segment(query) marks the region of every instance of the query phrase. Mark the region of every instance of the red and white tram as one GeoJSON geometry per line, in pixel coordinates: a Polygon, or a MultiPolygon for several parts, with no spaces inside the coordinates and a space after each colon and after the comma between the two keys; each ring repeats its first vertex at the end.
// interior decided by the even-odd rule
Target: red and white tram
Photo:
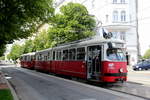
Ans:
{"type": "Polygon", "coordinates": [[[90,80],[102,82],[109,82],[126,81],[127,79],[127,64],[125,54],[125,45],[123,41],[114,39],[107,39],[101,38],[103,39],[97,38],[88,38],[90,39],[86,39],[60,45],[56,47],[40,51],[35,53],[36,58],[34,67],[35,69],[54,73],[59,74],[77,77],[82,78],[88,80],[90,80]]]}
{"type": "Polygon", "coordinates": [[[35,63],[35,52],[33,52],[31,53],[23,54],[20,59],[21,60],[20,64],[21,62],[21,67],[32,69],[34,69],[35,63]]]}

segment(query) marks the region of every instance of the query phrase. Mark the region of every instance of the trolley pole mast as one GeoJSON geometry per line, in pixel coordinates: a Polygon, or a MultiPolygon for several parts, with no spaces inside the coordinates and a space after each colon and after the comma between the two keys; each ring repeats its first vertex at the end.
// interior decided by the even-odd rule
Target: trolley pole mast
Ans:
{"type": "Polygon", "coordinates": [[[140,52],[140,48],[139,37],[138,24],[138,0],[135,0],[135,4],[136,8],[135,6],[136,12],[136,27],[137,39],[137,60],[139,60],[141,56],[140,52]]]}

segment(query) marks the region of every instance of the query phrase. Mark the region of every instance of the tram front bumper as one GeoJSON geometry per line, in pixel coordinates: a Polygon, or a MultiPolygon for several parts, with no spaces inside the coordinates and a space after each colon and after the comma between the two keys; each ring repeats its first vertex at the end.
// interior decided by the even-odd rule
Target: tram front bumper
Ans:
{"type": "Polygon", "coordinates": [[[122,81],[120,82],[127,81],[127,73],[106,73],[108,74],[104,74],[103,78],[102,76],[102,81],[107,82],[117,82],[122,81]]]}

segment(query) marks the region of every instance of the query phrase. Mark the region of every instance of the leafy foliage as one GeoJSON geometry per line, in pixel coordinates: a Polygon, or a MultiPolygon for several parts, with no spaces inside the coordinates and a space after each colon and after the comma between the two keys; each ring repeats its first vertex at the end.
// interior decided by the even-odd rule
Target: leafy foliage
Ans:
{"type": "Polygon", "coordinates": [[[95,20],[89,15],[87,10],[86,7],[80,4],[76,3],[68,3],[68,4],[61,7],[60,10],[60,14],[56,14],[53,20],[52,26],[49,30],[49,38],[56,42],[58,44],[72,41],[88,37],[94,34],[94,30],[96,23],[95,25],[95,20]]]}
{"type": "Polygon", "coordinates": [[[1,60],[5,60],[5,56],[1,56],[0,59],[1,60]]]}
{"type": "Polygon", "coordinates": [[[11,54],[10,52],[9,57],[15,60],[15,59],[19,58],[19,54],[20,55],[23,53],[33,52],[48,48],[55,46],[57,44],[59,44],[76,40],[88,37],[94,35],[94,29],[96,24],[94,19],[89,15],[87,10],[83,5],[76,3],[69,3],[66,5],[61,7],[60,10],[60,14],[56,14],[51,21],[49,30],[48,31],[43,31],[36,35],[34,39],[35,40],[27,40],[23,46],[20,46],[15,44],[12,49],[11,54]],[[20,51],[17,50],[21,49],[20,50],[20,51]],[[17,53],[18,51],[18,55],[17,53]]]}
{"type": "Polygon", "coordinates": [[[27,53],[32,52],[34,51],[34,47],[33,40],[29,39],[28,41],[27,39],[25,43],[22,47],[24,48],[23,53],[27,53]]]}
{"type": "MultiPolygon", "coordinates": [[[[2,56],[5,51],[5,44],[4,44],[0,42],[0,56],[2,56]]],[[[1,33],[0,32],[0,34],[1,34],[1,33]]]]}
{"type": "Polygon", "coordinates": [[[25,38],[29,36],[34,32],[35,32],[39,25],[48,21],[49,21],[53,14],[54,10],[52,6],[52,0],[16,0],[0,0],[0,44],[0,54],[1,56],[4,50],[3,48],[5,47],[4,45],[8,43],[12,43],[14,39],[25,38]]]}
{"type": "Polygon", "coordinates": [[[150,49],[148,49],[145,53],[143,57],[143,58],[148,59],[150,59],[150,49]]]}
{"type": "Polygon", "coordinates": [[[19,58],[23,53],[24,52],[24,48],[21,46],[17,44],[14,44],[12,47],[12,49],[10,53],[8,54],[7,58],[10,59],[15,60],[19,58]]]}
{"type": "Polygon", "coordinates": [[[44,49],[52,47],[51,46],[51,41],[48,37],[48,35],[46,31],[41,32],[39,35],[37,35],[33,41],[33,43],[34,51],[38,51],[44,49]]]}

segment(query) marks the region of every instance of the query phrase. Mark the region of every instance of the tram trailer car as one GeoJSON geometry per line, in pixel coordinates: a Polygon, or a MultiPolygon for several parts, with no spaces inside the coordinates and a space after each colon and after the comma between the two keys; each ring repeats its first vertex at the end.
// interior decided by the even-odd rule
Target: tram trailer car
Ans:
{"type": "Polygon", "coordinates": [[[120,81],[122,82],[127,80],[127,64],[125,56],[125,45],[123,41],[114,39],[103,39],[95,38],[93,39],[88,39],[80,41],[77,41],[65,44],[60,45],[56,47],[40,51],[35,53],[36,58],[35,61],[35,69],[58,74],[73,76],[81,78],[88,80],[100,82],[116,82],[120,81]]]}
{"type": "Polygon", "coordinates": [[[20,65],[21,63],[21,67],[30,69],[34,69],[35,63],[35,52],[33,52],[31,53],[23,54],[20,59],[21,60],[20,65]]]}
{"type": "Polygon", "coordinates": [[[36,69],[34,70],[37,70],[45,72],[53,72],[49,69],[52,69],[51,63],[52,61],[50,59],[50,54],[49,56],[50,52],[44,52],[48,50],[41,50],[43,51],[36,52],[35,56],[36,56],[35,64],[34,68],[36,69]]]}

